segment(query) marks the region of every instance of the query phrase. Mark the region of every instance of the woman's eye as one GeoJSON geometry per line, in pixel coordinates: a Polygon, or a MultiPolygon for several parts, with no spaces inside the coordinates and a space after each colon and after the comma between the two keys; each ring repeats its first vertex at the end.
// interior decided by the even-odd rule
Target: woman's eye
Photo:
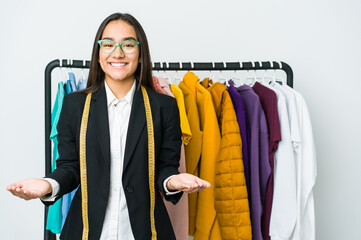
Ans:
{"type": "Polygon", "coordinates": [[[134,48],[135,45],[132,43],[126,43],[122,46],[125,48],[134,48]]]}
{"type": "Polygon", "coordinates": [[[114,47],[114,44],[111,42],[103,42],[102,45],[102,47],[109,48],[114,47]]]}

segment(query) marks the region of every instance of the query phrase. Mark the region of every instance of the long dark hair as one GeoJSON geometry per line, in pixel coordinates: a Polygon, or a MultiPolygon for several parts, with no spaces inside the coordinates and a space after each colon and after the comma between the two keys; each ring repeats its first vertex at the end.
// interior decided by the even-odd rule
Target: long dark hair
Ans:
{"type": "Polygon", "coordinates": [[[83,92],[87,93],[92,92],[96,92],[103,86],[104,82],[105,74],[100,65],[98,61],[99,59],[99,46],[98,41],[100,40],[104,30],[108,23],[115,20],[121,20],[126,22],[133,26],[137,36],[139,43],[139,55],[140,61],[137,68],[135,72],[135,77],[138,82],[138,89],[142,85],[153,90],[154,90],[154,85],[152,79],[152,68],[149,47],[145,32],[140,24],[132,15],[125,13],[114,13],[107,17],[101,24],[97,32],[95,37],[90,65],[88,78],[87,87],[83,92]]]}

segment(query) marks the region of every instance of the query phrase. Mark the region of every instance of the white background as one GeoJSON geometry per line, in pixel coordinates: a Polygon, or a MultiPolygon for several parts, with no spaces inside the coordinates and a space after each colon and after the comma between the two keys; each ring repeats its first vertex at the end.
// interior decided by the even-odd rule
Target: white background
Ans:
{"type": "Polygon", "coordinates": [[[318,165],[318,176],[315,188],[316,236],[319,240],[359,239],[361,222],[361,159],[360,154],[361,138],[361,1],[351,0],[338,1],[332,0],[274,1],[207,1],[203,0],[163,1],[84,1],[39,1],[1,1],[0,18],[1,35],[0,40],[0,158],[2,165],[0,169],[0,239],[39,240],[43,239],[43,204],[37,200],[26,202],[14,197],[4,189],[8,184],[27,177],[42,177],[44,172],[44,68],[53,59],[89,59],[96,31],[102,20],[113,12],[127,12],[133,14],[143,26],[148,36],[153,61],[252,61],[269,60],[281,60],[288,63],[294,70],[294,88],[304,96],[309,106],[316,144],[318,165]]]}

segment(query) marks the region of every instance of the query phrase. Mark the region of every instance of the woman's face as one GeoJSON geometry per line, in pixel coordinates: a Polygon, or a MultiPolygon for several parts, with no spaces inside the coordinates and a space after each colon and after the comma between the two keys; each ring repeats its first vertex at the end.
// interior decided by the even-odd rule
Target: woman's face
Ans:
{"type": "MultiPolygon", "coordinates": [[[[99,63],[101,67],[105,74],[105,81],[132,81],[136,78],[134,74],[137,68],[139,61],[139,47],[136,48],[135,51],[130,54],[125,54],[118,45],[113,52],[108,54],[104,52],[99,48],[99,63]]],[[[109,39],[115,42],[115,43],[119,43],[123,41],[132,39],[138,41],[134,28],[128,23],[124,21],[120,20],[116,20],[108,23],[104,30],[102,35],[101,40],[105,39],[109,39]]]]}

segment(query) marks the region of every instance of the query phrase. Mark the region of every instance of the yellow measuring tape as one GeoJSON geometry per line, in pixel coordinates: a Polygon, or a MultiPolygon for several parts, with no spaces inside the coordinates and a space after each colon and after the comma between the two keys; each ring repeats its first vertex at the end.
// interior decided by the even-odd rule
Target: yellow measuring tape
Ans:
{"type": "Polygon", "coordinates": [[[87,96],[85,103],[81,122],[80,137],[80,179],[81,183],[82,205],[82,209],[83,229],[82,240],[88,240],[89,231],[88,212],[88,206],[87,183],[86,160],[86,134],[88,122],[89,112],[91,98],[91,94],[90,92],[87,96]]]}
{"type": "MultiPolygon", "coordinates": [[[[87,180],[86,169],[86,135],[89,112],[91,96],[91,93],[88,93],[85,104],[82,117],[80,135],[80,169],[82,201],[82,209],[83,229],[82,240],[88,240],[89,231],[88,212],[87,180]]],[[[151,228],[152,236],[151,240],[157,240],[157,235],[155,225],[154,213],[155,207],[155,189],[154,185],[155,171],[155,167],[154,134],[152,117],[148,94],[145,88],[141,86],[144,102],[147,122],[148,138],[149,175],[150,203],[150,212],[151,228]]]]}
{"type": "Polygon", "coordinates": [[[149,178],[150,200],[150,212],[151,228],[152,236],[151,240],[155,240],[157,239],[157,235],[155,225],[154,213],[155,205],[155,192],[154,183],[155,167],[154,136],[153,125],[151,109],[148,96],[146,89],[142,86],[141,88],[142,88],[143,95],[147,121],[148,139],[148,152],[149,164],[148,162],[149,170],[149,178]]]}

